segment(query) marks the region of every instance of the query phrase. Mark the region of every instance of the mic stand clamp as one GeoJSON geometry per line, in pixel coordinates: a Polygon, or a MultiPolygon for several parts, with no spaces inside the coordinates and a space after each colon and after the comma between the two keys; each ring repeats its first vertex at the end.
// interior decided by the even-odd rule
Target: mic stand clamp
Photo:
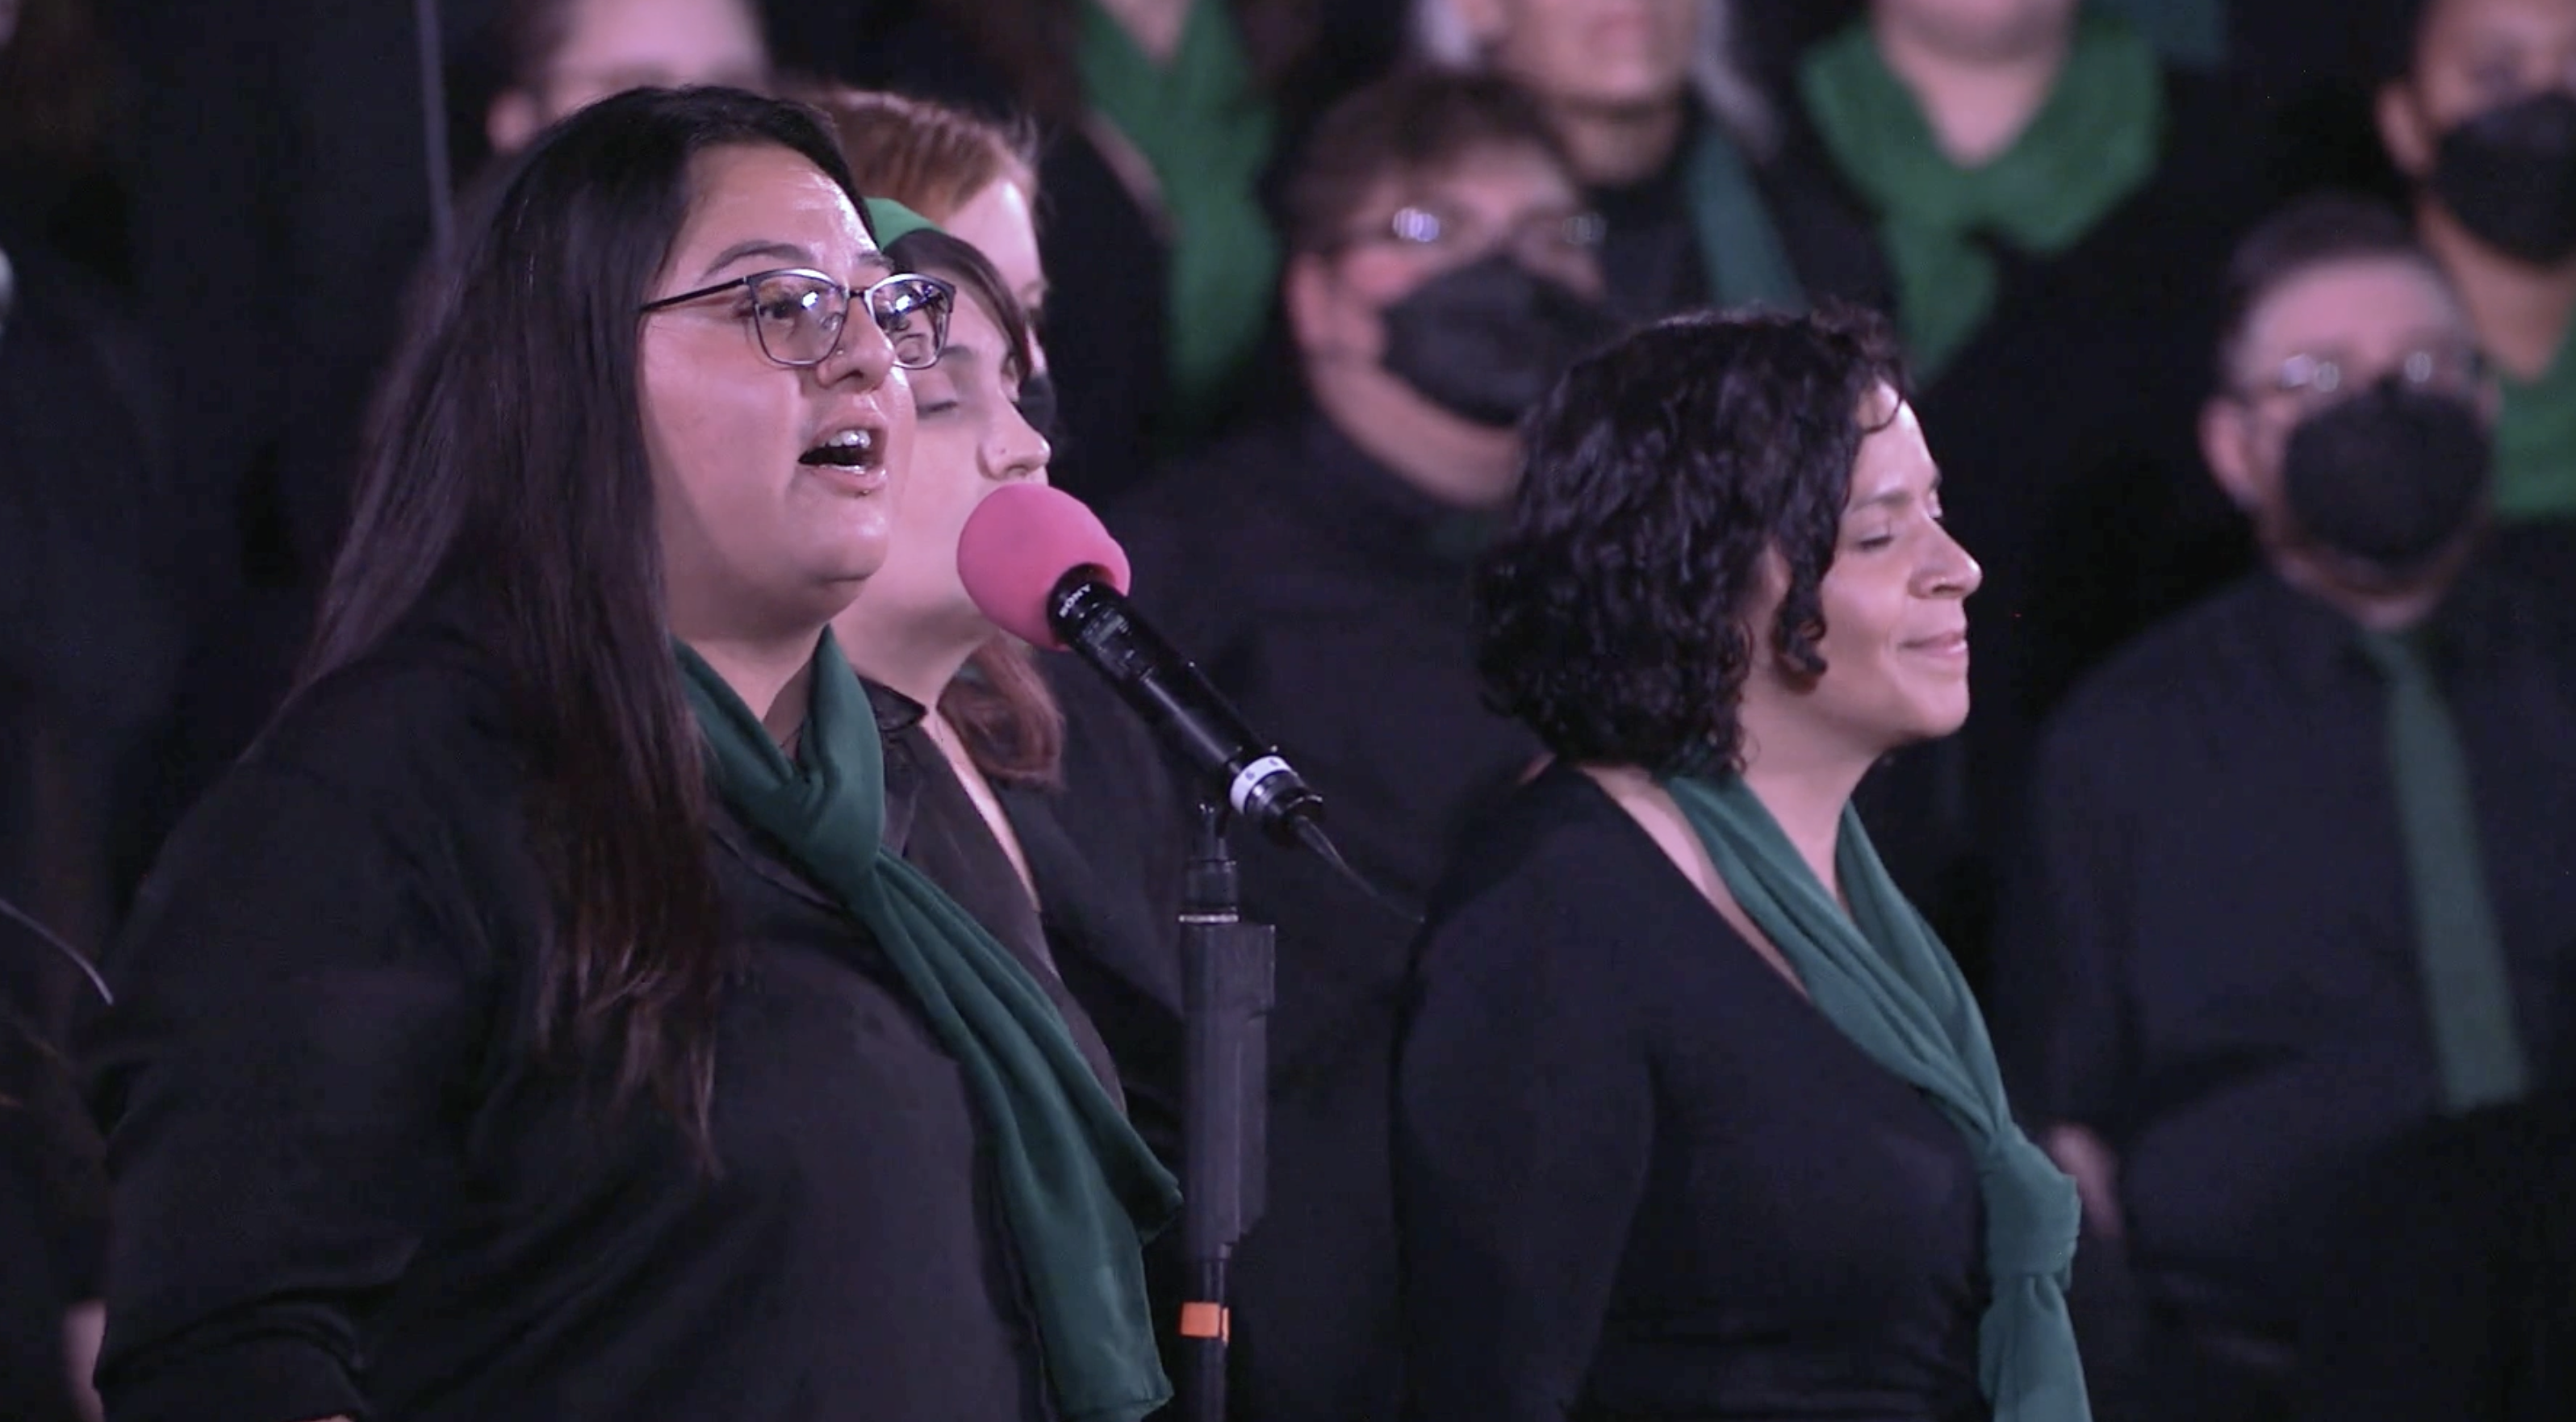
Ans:
{"type": "Polygon", "coordinates": [[[1274,1002],[1274,929],[1241,920],[1237,869],[1226,842],[1227,810],[1202,804],[1184,881],[1179,922],[1184,979],[1185,1062],[1181,1222],[1188,1281],[1178,1327],[1184,1364],[1178,1388],[1184,1422],[1224,1422],[1230,1335],[1229,1267],[1232,1251],[1262,1214],[1266,1202],[1267,1016],[1274,1002]]]}

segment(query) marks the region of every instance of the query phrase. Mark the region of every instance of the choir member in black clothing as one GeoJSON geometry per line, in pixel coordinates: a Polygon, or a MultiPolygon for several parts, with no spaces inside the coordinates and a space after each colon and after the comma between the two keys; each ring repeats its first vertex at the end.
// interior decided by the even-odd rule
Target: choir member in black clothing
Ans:
{"type": "Polygon", "coordinates": [[[2114,15],[2067,0],[1872,0],[1863,16],[1803,55],[1784,146],[1813,148],[1847,195],[1848,218],[1877,250],[1917,377],[1920,415],[1935,458],[1958,479],[1950,518],[1989,574],[1970,615],[1978,638],[1977,716],[1961,736],[1901,757],[1862,795],[1891,863],[1982,981],[1995,867],[2007,861],[2036,723],[2082,672],[2147,626],[2251,565],[2241,523],[2208,488],[2192,438],[2219,279],[2231,242],[2265,207],[2265,127],[2217,81],[2162,65],[2149,43],[2114,15]]]}
{"type": "Polygon", "coordinates": [[[355,521],[302,686],[263,738],[176,835],[110,968],[119,993],[86,1055],[115,1190],[102,1387],[111,1417],[291,1422],[314,1417],[1140,1418],[1168,1397],[1147,1319],[1138,1237],[1176,1207],[1172,1182],[1126,1124],[1063,995],[882,845],[879,731],[826,625],[882,562],[914,417],[898,366],[926,367],[942,342],[949,287],[890,267],[863,221],[834,142],[811,111],[724,89],[629,91],[572,115],[512,163],[430,294],[381,409],[355,521]]]}
{"type": "Polygon", "coordinates": [[[2489,429],[2495,402],[2458,298],[2397,216],[2373,205],[2327,196],[2285,211],[2249,239],[2235,264],[2219,390],[2201,423],[2211,468],[2260,529],[2270,565],[2147,636],[2077,693],[2041,746],[2031,836],[2007,913],[1996,984],[1998,1028],[2024,1105],[2087,1192],[2089,1218],[2124,1248],[2143,1308],[2141,1386],[2156,1415],[2254,1419],[2277,1415],[2298,1384],[2297,1336],[2319,1217],[2368,1159],[2426,1123],[2568,1081],[2576,986],[2576,877],[2569,874],[2568,808],[2576,803],[2576,625],[2563,598],[2488,555],[2489,429]]]}
{"type": "Polygon", "coordinates": [[[2306,1358],[2296,1416],[2306,1422],[2391,1419],[2395,1422],[2554,1422],[2576,1414],[2576,1095],[2560,1092],[2431,1122],[2409,1133],[2341,1183],[2322,1245],[2328,1252],[2299,1329],[2306,1358]]]}
{"type": "Polygon", "coordinates": [[[1035,346],[1021,309],[977,250],[897,204],[870,198],[875,227],[897,264],[950,281],[960,294],[938,362],[911,377],[918,414],[914,446],[886,563],[835,622],[835,635],[873,700],[888,750],[888,842],[1027,960],[1065,981],[1097,1022],[1129,1088],[1128,1109],[1164,1159],[1177,1163],[1179,1136],[1180,971],[1175,931],[1188,809],[1173,796],[1143,726],[1085,666],[1068,666],[1061,696],[1031,649],[995,629],[971,603],[957,575],[957,548],[963,525],[985,494],[1012,482],[1046,479],[1050,445],[1023,404],[1035,346]],[[1069,757],[1068,742],[1078,736],[1091,744],[1069,757]]]}
{"type": "MultiPolygon", "coordinates": [[[[1500,79],[1431,73],[1391,79],[1353,96],[1325,120],[1292,189],[1287,305],[1304,375],[1305,409],[1178,465],[1106,516],[1133,559],[1137,603],[1320,791],[1338,844],[1368,878],[1405,903],[1417,903],[1482,805],[1505,792],[1541,752],[1527,730],[1483,706],[1467,647],[1467,568],[1514,483],[1521,453],[1513,422],[1602,323],[1591,228],[1555,139],[1531,101],[1500,79]]],[[[1248,838],[1239,845],[1245,914],[1278,929],[1277,1007],[1270,1020],[1269,1205],[1238,1257],[1233,1358],[1248,1422],[1338,1422],[1387,1415],[1395,1389],[1393,1224],[1385,1161],[1388,1056],[1412,923],[1307,857],[1248,838]]]]}
{"type": "Polygon", "coordinates": [[[1742,61],[1744,23],[1736,0],[1692,0],[1641,6],[1626,0],[1414,0],[1417,42],[1434,63],[1498,73],[1527,88],[1545,109],[1603,226],[1602,262],[1610,303],[1625,320],[1642,321],[1701,306],[1760,304],[1795,310],[1816,297],[1883,303],[1885,279],[1869,236],[1851,226],[1833,184],[1813,155],[1783,142],[1795,138],[1742,61]]]}
{"type": "Polygon", "coordinates": [[[2075,1189],[2015,1126],[1977,1008],[1954,961],[1882,869],[1849,799],[1869,764],[1895,747],[1955,730],[1968,713],[1966,603],[1982,574],[1941,523],[1940,481],[1875,318],[1703,314],[1671,318],[1577,364],[1530,420],[1530,455],[1511,520],[1478,570],[1477,655],[1496,699],[1544,739],[1554,758],[1464,850],[1431,907],[1397,1077],[1396,1157],[1413,1411],[1427,1422],[1674,1418],[2082,1419],[2090,1414],[2063,1295],[2078,1225],[2075,1189]]]}

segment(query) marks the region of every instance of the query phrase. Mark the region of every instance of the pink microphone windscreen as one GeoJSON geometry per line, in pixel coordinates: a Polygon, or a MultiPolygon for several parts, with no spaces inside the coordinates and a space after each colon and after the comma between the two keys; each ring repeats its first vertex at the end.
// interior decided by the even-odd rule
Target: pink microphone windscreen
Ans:
{"type": "Polygon", "coordinates": [[[1089,508],[1074,497],[1042,484],[1020,483],[1003,487],[986,496],[966,521],[959,540],[957,566],[960,580],[977,609],[998,627],[1034,645],[1051,649],[1063,646],[1048,620],[1048,598],[1067,572],[1084,567],[1098,568],[1102,580],[1123,594],[1129,587],[1130,565],[1124,552],[1089,508]]]}

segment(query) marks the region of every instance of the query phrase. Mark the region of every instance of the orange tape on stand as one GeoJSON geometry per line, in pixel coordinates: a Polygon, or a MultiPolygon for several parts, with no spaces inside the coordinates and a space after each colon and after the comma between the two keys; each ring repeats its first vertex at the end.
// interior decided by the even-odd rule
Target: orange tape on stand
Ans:
{"type": "Polygon", "coordinates": [[[1183,1337],[1209,1339],[1230,1342],[1230,1310],[1221,1305],[1201,1302],[1183,1303],[1180,1312],[1180,1332],[1183,1337]]]}

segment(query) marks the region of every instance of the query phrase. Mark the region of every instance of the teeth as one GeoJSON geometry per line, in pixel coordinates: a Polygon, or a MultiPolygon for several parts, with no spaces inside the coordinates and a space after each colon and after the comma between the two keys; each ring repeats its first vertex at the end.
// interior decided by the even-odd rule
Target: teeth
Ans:
{"type": "Polygon", "coordinates": [[[808,464],[831,464],[849,467],[859,466],[873,461],[877,441],[876,432],[865,427],[838,431],[823,444],[806,452],[799,461],[808,464]]]}

